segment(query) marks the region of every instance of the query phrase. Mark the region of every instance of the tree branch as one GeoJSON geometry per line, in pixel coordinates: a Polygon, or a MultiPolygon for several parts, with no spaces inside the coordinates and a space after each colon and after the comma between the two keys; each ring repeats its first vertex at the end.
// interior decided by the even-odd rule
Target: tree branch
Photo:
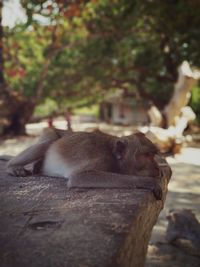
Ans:
{"type": "MultiPolygon", "coordinates": [[[[64,45],[61,47],[52,49],[51,44],[49,48],[49,54],[47,59],[41,72],[40,78],[38,82],[37,89],[36,87],[36,92],[35,101],[37,102],[42,96],[44,88],[44,82],[48,74],[48,71],[51,63],[54,58],[57,54],[61,52],[65,49],[73,47],[76,45],[77,45],[81,42],[78,41],[71,44],[64,45]]],[[[53,37],[54,39],[54,36],[53,37]]]]}

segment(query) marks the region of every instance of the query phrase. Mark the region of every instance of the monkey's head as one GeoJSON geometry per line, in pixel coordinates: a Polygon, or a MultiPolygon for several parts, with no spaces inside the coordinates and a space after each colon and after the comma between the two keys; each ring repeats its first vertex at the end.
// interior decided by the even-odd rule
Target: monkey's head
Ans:
{"type": "Polygon", "coordinates": [[[115,144],[114,153],[119,165],[120,172],[124,174],[144,176],[153,176],[155,177],[160,175],[160,170],[158,164],[155,159],[155,156],[159,154],[158,148],[148,139],[147,139],[143,133],[137,133],[132,135],[118,139],[115,144]]]}

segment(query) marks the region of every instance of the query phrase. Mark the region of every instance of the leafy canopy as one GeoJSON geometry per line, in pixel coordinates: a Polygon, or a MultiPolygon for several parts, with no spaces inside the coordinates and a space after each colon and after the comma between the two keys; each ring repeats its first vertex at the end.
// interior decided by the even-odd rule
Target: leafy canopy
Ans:
{"type": "Polygon", "coordinates": [[[152,101],[161,108],[168,102],[173,90],[173,85],[177,78],[177,68],[183,60],[188,60],[192,66],[200,67],[200,52],[199,48],[200,38],[199,32],[200,18],[199,14],[200,8],[200,0],[149,0],[145,1],[133,0],[111,0],[70,1],[58,0],[54,1],[46,0],[20,0],[28,17],[26,23],[17,25],[11,29],[5,29],[4,45],[6,78],[15,90],[20,90],[24,95],[36,98],[38,103],[48,97],[53,98],[60,103],[71,102],[82,105],[96,101],[102,98],[107,91],[117,88],[121,88],[125,95],[139,96],[152,101]]]}

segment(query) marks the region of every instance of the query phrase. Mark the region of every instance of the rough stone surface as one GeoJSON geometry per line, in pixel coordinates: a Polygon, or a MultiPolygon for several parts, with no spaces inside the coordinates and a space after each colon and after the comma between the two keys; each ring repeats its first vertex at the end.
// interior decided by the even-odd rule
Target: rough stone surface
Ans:
{"type": "Polygon", "coordinates": [[[152,229],[163,206],[166,194],[169,177],[167,170],[160,182],[163,192],[163,201],[156,201],[152,193],[140,190],[109,189],[87,190],[67,190],[65,179],[36,176],[28,177],[11,177],[6,174],[4,168],[5,162],[0,161],[0,267],[66,267],[102,267],[106,266],[121,267],[140,267],[144,265],[148,242],[151,234],[152,229]]]}

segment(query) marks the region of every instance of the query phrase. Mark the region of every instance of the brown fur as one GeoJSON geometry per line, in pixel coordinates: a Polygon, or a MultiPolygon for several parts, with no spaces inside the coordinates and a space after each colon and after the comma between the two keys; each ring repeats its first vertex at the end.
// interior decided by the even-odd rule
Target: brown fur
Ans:
{"type": "MultiPolygon", "coordinates": [[[[50,175],[55,175],[69,178],[69,186],[81,187],[85,185],[85,187],[115,187],[133,187],[134,178],[136,183],[142,183],[131,175],[135,175],[144,177],[158,177],[160,173],[159,167],[154,157],[159,154],[156,146],[141,133],[137,133],[129,136],[121,137],[116,137],[97,130],[91,133],[66,131],[55,129],[47,129],[40,138],[37,144],[27,149],[8,162],[7,169],[9,173],[13,175],[24,176],[29,174],[38,172],[50,175]],[[27,170],[26,165],[32,163],[32,170],[27,170]],[[93,176],[88,176],[93,170],[93,176]]],[[[155,187],[155,182],[152,178],[152,182],[155,187]]],[[[146,181],[146,186],[150,179],[146,181]]]]}

